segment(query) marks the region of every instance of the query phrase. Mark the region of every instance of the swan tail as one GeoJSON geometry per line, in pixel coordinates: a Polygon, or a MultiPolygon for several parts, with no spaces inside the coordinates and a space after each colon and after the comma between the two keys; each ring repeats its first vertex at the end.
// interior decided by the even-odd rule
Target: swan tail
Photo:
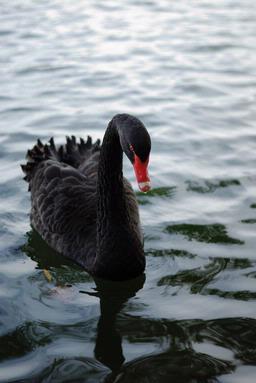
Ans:
{"type": "Polygon", "coordinates": [[[27,163],[21,165],[21,169],[25,175],[24,180],[30,182],[33,176],[34,171],[38,164],[43,161],[50,159],[60,162],[68,164],[76,168],[80,166],[84,162],[94,153],[100,150],[100,140],[96,140],[96,142],[92,143],[92,139],[89,135],[86,142],[82,137],[78,143],[74,135],[70,137],[66,137],[66,144],[62,145],[57,148],[53,138],[49,140],[48,144],[43,144],[40,139],[37,140],[37,144],[31,149],[27,151],[26,160],[27,158],[27,163]]]}
{"type": "Polygon", "coordinates": [[[28,150],[26,155],[27,163],[25,164],[21,164],[21,168],[23,172],[25,175],[24,180],[28,182],[30,182],[32,178],[33,173],[35,169],[39,163],[48,159],[52,157],[52,151],[51,147],[53,144],[55,148],[54,141],[52,140],[50,144],[50,145],[45,144],[45,145],[38,139],[36,144],[33,148],[28,150]]]}
{"type": "Polygon", "coordinates": [[[76,168],[77,168],[83,163],[90,158],[92,154],[99,150],[100,150],[100,140],[96,140],[96,142],[92,143],[92,137],[88,136],[86,141],[82,138],[80,138],[78,143],[74,136],[66,137],[66,144],[59,147],[59,151],[61,151],[62,161],[76,168]]]}

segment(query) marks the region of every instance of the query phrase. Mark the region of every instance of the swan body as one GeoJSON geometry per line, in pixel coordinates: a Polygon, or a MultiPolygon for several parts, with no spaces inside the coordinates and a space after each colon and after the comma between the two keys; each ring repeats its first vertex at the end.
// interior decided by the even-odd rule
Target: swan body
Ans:
{"type": "Polygon", "coordinates": [[[114,117],[108,125],[102,144],[98,140],[93,144],[89,136],[86,143],[82,138],[78,144],[75,137],[67,138],[67,143],[57,149],[52,138],[47,145],[43,145],[40,140],[27,155],[28,163],[22,167],[31,192],[31,223],[34,228],[51,247],[65,256],[72,259],[83,267],[94,276],[114,280],[123,280],[133,278],[143,273],[145,266],[145,258],[143,250],[143,240],[136,197],[129,182],[122,175],[122,163],[123,151],[127,155],[134,167],[137,180],[141,189],[146,192],[149,188],[149,180],[147,169],[151,145],[149,134],[140,120],[127,114],[119,114],[114,117]]]}

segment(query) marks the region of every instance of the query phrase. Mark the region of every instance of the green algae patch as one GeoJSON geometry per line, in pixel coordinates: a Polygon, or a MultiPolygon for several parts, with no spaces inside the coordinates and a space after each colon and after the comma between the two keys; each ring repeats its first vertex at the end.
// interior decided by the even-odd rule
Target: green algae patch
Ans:
{"type": "Polygon", "coordinates": [[[229,179],[225,180],[221,180],[216,182],[207,181],[206,180],[202,186],[199,182],[193,181],[186,181],[187,185],[187,191],[191,191],[204,194],[207,193],[212,193],[216,191],[216,190],[220,188],[224,188],[232,186],[240,186],[241,184],[239,180],[233,179],[229,179]]]}
{"type": "Polygon", "coordinates": [[[147,193],[139,192],[136,193],[137,196],[152,197],[158,196],[163,197],[170,197],[174,194],[176,187],[174,186],[172,187],[161,187],[152,189],[148,192],[147,193]]]}
{"type": "Polygon", "coordinates": [[[256,222],[256,218],[249,218],[251,219],[247,219],[241,220],[242,223],[249,224],[255,224],[256,222]]]}
{"type": "Polygon", "coordinates": [[[185,250],[175,249],[148,249],[146,253],[147,256],[159,257],[163,257],[167,256],[168,257],[180,257],[189,258],[191,259],[196,257],[196,254],[191,253],[185,250]]]}
{"type": "Polygon", "coordinates": [[[178,224],[170,225],[166,227],[165,231],[172,234],[178,234],[186,236],[190,240],[195,240],[199,242],[211,243],[220,244],[236,244],[241,245],[245,243],[238,239],[230,237],[227,233],[226,227],[222,224],[218,224],[218,223],[206,225],[198,224],[189,224],[183,223],[185,224],[178,224]]]}

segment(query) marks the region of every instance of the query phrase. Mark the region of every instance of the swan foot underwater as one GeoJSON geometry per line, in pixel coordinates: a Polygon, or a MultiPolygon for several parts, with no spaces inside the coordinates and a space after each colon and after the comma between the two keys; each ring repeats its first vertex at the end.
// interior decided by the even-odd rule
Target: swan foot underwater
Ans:
{"type": "Polygon", "coordinates": [[[146,192],[150,190],[150,180],[148,174],[148,167],[151,144],[150,137],[144,125],[139,119],[127,114],[118,114],[112,118],[108,125],[101,145],[98,139],[94,144],[89,136],[86,143],[82,138],[78,144],[74,136],[67,138],[67,143],[56,148],[53,138],[44,146],[39,139],[32,150],[27,151],[27,163],[21,166],[31,193],[31,225],[40,235],[50,247],[82,266],[93,276],[111,280],[126,280],[135,278],[143,273],[145,269],[145,257],[143,249],[143,237],[139,217],[138,205],[135,194],[129,182],[123,177],[122,166],[124,152],[134,167],[135,174],[140,190],[146,192]]]}

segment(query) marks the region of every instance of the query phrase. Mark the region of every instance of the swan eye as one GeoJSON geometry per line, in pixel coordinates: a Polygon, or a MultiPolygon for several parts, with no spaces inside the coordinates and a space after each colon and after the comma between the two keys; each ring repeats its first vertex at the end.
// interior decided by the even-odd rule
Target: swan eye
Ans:
{"type": "Polygon", "coordinates": [[[129,148],[132,153],[134,153],[134,149],[131,143],[129,147],[129,148]]]}

